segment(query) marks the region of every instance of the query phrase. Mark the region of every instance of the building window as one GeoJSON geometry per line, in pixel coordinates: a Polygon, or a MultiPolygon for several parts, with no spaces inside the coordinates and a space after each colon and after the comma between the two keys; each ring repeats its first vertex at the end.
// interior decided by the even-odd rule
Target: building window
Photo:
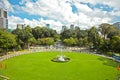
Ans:
{"type": "Polygon", "coordinates": [[[7,13],[8,12],[4,11],[4,17],[7,18],[7,13]]]}
{"type": "Polygon", "coordinates": [[[1,8],[0,11],[0,17],[2,17],[1,12],[1,8]]]}

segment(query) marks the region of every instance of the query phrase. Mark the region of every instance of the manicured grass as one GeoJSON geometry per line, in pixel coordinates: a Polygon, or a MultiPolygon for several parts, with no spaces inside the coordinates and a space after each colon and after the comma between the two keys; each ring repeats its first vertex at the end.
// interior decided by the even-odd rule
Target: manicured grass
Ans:
{"type": "Polygon", "coordinates": [[[117,68],[118,63],[115,62],[111,60],[98,56],[93,55],[91,54],[87,54],[72,52],[64,52],[65,55],[71,59],[69,62],[64,63],[60,63],[52,62],[51,59],[57,56],[60,52],[38,52],[40,53],[27,54],[11,58],[2,62],[3,64],[7,64],[7,69],[2,69],[2,74],[7,76],[10,77],[10,80],[114,80],[114,78],[117,73],[116,66],[117,68]]]}

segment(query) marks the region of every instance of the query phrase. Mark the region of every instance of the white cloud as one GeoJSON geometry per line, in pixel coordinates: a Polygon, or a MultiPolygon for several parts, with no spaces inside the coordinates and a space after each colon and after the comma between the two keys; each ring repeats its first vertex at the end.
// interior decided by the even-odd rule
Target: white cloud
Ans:
{"type": "MultiPolygon", "coordinates": [[[[31,14],[35,14],[46,17],[46,16],[50,18],[50,19],[57,20],[66,24],[72,24],[72,23],[76,24],[80,23],[81,25],[82,27],[82,25],[90,27],[88,26],[91,26],[100,24],[104,21],[105,22],[109,22],[111,19],[111,13],[106,12],[96,8],[97,9],[92,9],[85,4],[81,4],[75,1],[78,1],[76,0],[74,0],[74,3],[73,4],[75,5],[79,12],[79,15],[72,12],[72,8],[70,3],[65,1],[70,1],[68,0],[51,0],[53,1],[49,0],[38,0],[38,2],[34,2],[26,1],[25,7],[22,7],[22,11],[23,10],[31,14]]],[[[102,2],[100,0],[96,1],[98,0],[94,1],[96,0],[91,0],[87,2],[94,4],[100,3],[102,2]]],[[[85,0],[84,1],[82,0],[78,0],[80,2],[85,2],[85,0]]],[[[103,1],[102,3],[106,4],[106,1],[103,1]]]]}
{"type": "Polygon", "coordinates": [[[26,18],[22,19],[20,17],[12,16],[11,16],[8,18],[9,22],[9,28],[14,29],[16,29],[17,25],[18,24],[22,24],[29,25],[34,28],[34,27],[39,26],[44,27],[42,26],[46,26],[46,24],[50,24],[52,28],[58,31],[60,31],[61,27],[63,24],[61,22],[52,20],[45,20],[42,18],[39,20],[34,20],[36,19],[31,20],[27,19],[26,18]]]}
{"type": "Polygon", "coordinates": [[[78,3],[75,3],[76,8],[77,7],[79,11],[86,12],[92,12],[93,10],[86,5],[78,3]]]}
{"type": "Polygon", "coordinates": [[[1,0],[0,3],[0,7],[8,10],[9,11],[14,12],[13,6],[7,1],[9,0],[1,0]]]}
{"type": "Polygon", "coordinates": [[[57,30],[59,32],[61,29],[63,24],[59,21],[49,20],[47,20],[41,19],[40,22],[42,25],[49,24],[51,25],[49,26],[53,29],[57,30]]]}
{"type": "Polygon", "coordinates": [[[120,1],[118,0],[101,0],[103,1],[99,0],[71,0],[74,2],[79,2],[90,3],[94,5],[99,4],[107,5],[111,7],[120,8],[120,1]]]}
{"type": "Polygon", "coordinates": [[[10,16],[9,19],[9,24],[12,28],[13,25],[15,29],[17,23],[23,23],[28,24],[33,27],[34,26],[39,25],[43,25],[47,23],[51,24],[53,29],[60,30],[62,25],[68,25],[73,24],[77,25],[79,24],[82,29],[84,29],[95,25],[95,26],[100,24],[106,22],[106,23],[111,21],[112,20],[114,16],[120,16],[120,1],[118,0],[110,0],[112,1],[106,0],[103,1],[99,0],[38,0],[35,2],[30,1],[32,0],[20,0],[22,1],[18,3],[21,5],[23,5],[25,6],[13,5],[8,2],[8,0],[2,0],[4,1],[0,1],[0,6],[4,6],[10,10],[10,11],[14,11],[15,14],[14,8],[17,8],[17,10],[24,11],[31,15],[38,15],[40,16],[49,18],[49,20],[45,20],[42,18],[38,20],[32,19],[33,20],[26,19],[28,18],[21,19],[20,17],[10,16]],[[113,7],[113,10],[111,12],[105,11],[102,10],[103,7],[99,8],[101,9],[97,8],[92,9],[86,4],[82,4],[79,2],[88,3],[89,3],[93,5],[99,4],[108,5],[109,7],[113,7]],[[73,13],[72,9],[71,4],[75,5],[78,11],[78,13],[73,13]],[[4,4],[4,5],[2,4],[3,2],[4,4]]]}

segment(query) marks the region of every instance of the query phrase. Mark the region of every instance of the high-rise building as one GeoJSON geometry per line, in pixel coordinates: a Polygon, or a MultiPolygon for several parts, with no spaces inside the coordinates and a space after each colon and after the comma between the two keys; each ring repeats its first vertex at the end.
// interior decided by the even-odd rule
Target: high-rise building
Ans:
{"type": "Polygon", "coordinates": [[[5,10],[1,8],[0,9],[0,28],[8,29],[8,23],[7,14],[7,10],[5,10]]]}
{"type": "Polygon", "coordinates": [[[17,28],[19,29],[23,29],[24,28],[24,24],[17,24],[17,28]]]}
{"type": "Polygon", "coordinates": [[[50,24],[46,24],[46,27],[49,28],[50,28],[50,24]]]}
{"type": "Polygon", "coordinates": [[[74,25],[72,23],[70,26],[70,29],[74,30],[74,25]]]}

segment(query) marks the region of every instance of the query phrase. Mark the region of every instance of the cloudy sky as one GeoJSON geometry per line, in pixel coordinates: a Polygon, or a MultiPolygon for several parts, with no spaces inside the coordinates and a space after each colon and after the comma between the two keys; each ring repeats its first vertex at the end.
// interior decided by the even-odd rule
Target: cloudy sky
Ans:
{"type": "Polygon", "coordinates": [[[24,24],[29,25],[32,27],[39,26],[37,25],[44,26],[45,24],[49,24],[52,26],[50,27],[59,31],[60,30],[62,25],[65,25],[69,26],[71,24],[79,25],[81,29],[84,29],[89,28],[92,26],[96,26],[102,23],[111,23],[120,22],[120,0],[0,0],[0,8],[3,8],[8,10],[8,16],[9,24],[9,28],[13,29],[16,28],[16,24],[20,23],[24,24]]]}

